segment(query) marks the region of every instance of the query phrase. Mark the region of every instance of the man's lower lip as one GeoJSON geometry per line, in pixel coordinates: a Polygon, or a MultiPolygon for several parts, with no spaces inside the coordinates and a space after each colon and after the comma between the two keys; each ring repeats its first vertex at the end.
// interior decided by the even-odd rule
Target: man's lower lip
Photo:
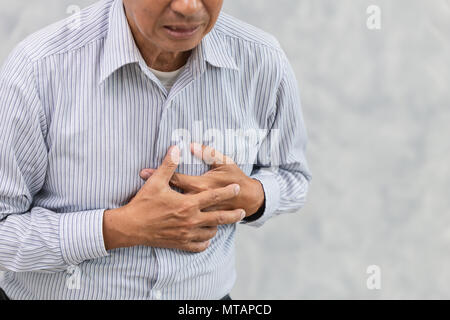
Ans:
{"type": "Polygon", "coordinates": [[[188,38],[192,36],[198,31],[200,27],[197,27],[193,29],[180,29],[176,30],[165,27],[166,32],[171,36],[179,39],[188,38]]]}

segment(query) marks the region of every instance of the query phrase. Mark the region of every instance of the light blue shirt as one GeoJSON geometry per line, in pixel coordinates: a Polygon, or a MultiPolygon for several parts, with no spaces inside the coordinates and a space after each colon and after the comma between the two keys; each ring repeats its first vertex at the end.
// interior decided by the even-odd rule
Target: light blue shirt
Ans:
{"type": "MultiPolygon", "coordinates": [[[[193,51],[186,66],[169,92],[147,67],[135,43],[126,19],[121,0],[105,0],[84,9],[75,23],[73,17],[52,25],[32,35],[18,45],[0,70],[0,269],[6,272],[0,285],[11,299],[218,299],[230,292],[236,279],[235,260],[235,224],[221,226],[208,249],[198,254],[179,250],[138,246],[107,251],[104,245],[102,227],[104,210],[124,206],[145,182],[138,175],[143,168],[157,168],[171,145],[181,142],[173,137],[176,129],[184,129],[194,142],[209,144],[233,158],[246,174],[262,182],[266,198],[266,208],[261,218],[246,225],[259,227],[278,214],[297,211],[304,205],[311,175],[305,157],[307,137],[294,73],[278,43],[272,36],[222,13],[215,27],[193,51]],[[216,131],[259,129],[268,133],[250,145],[245,135],[238,136],[233,149],[223,139],[203,134],[212,128],[216,131]],[[277,157],[269,156],[269,146],[276,149],[277,157]],[[277,131],[279,139],[272,138],[269,130],[277,131]],[[245,152],[247,160],[241,161],[245,152]]],[[[177,172],[200,176],[210,169],[206,162],[181,163],[177,172]]]]}

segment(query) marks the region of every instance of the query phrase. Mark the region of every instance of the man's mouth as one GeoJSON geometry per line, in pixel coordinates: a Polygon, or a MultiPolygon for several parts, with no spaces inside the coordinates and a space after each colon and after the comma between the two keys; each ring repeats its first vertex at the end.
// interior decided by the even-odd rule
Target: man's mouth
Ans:
{"type": "Polygon", "coordinates": [[[169,35],[174,38],[179,39],[184,39],[192,37],[200,28],[200,25],[194,25],[196,26],[190,25],[174,25],[172,26],[164,26],[164,28],[169,35]]]}

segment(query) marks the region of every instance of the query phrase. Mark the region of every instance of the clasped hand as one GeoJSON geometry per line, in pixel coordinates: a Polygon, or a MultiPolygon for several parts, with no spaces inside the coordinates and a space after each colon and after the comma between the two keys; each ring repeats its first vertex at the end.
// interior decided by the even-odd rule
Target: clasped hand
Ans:
{"type": "Polygon", "coordinates": [[[206,250],[217,232],[219,225],[223,225],[236,223],[256,212],[264,201],[264,193],[261,183],[245,175],[235,163],[229,158],[211,148],[194,144],[190,147],[195,156],[210,164],[212,169],[201,176],[192,176],[175,173],[180,159],[180,151],[178,147],[174,146],[170,148],[160,167],[156,169],[149,168],[141,171],[140,176],[147,181],[128,204],[122,207],[105,211],[103,226],[103,232],[106,249],[143,245],[147,246],[178,249],[193,252],[200,252],[206,250]],[[183,189],[184,195],[172,189],[171,185],[183,189]]]}

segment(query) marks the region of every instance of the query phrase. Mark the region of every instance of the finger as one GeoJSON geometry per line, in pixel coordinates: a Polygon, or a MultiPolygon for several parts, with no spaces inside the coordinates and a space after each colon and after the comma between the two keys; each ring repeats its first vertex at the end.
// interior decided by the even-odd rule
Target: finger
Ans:
{"type": "Polygon", "coordinates": [[[201,184],[201,179],[204,179],[200,176],[193,176],[184,174],[176,173],[175,173],[170,181],[170,184],[181,189],[182,189],[187,192],[195,191],[199,192],[202,191],[199,187],[201,184]]]}
{"type": "Polygon", "coordinates": [[[180,241],[174,240],[167,240],[163,242],[165,243],[161,243],[155,246],[157,247],[164,248],[177,249],[196,253],[204,251],[210,246],[211,242],[211,240],[200,242],[188,242],[184,244],[181,244],[180,241]]]}
{"type": "Polygon", "coordinates": [[[196,242],[204,242],[214,238],[218,231],[217,227],[200,227],[202,228],[198,228],[194,231],[193,232],[191,237],[191,241],[196,242]]]}
{"type": "Polygon", "coordinates": [[[240,222],[246,217],[246,212],[242,209],[239,209],[231,211],[218,211],[208,212],[204,213],[203,226],[215,226],[231,224],[240,222]]]}
{"type": "MultiPolygon", "coordinates": [[[[200,179],[203,179],[199,176],[192,176],[178,173],[174,173],[169,183],[172,187],[177,187],[185,191],[185,193],[197,193],[202,191],[205,189],[200,188],[200,179]]],[[[155,173],[156,169],[143,169],[139,175],[143,180],[147,180],[155,173]]]]}
{"type": "Polygon", "coordinates": [[[191,152],[198,158],[202,160],[207,164],[214,168],[224,165],[234,164],[234,161],[229,157],[224,155],[218,151],[211,147],[203,145],[196,143],[191,143],[191,152]]]}
{"type": "Polygon", "coordinates": [[[169,149],[161,165],[151,176],[147,183],[152,180],[158,180],[164,183],[164,184],[168,184],[178,166],[180,159],[180,150],[177,146],[173,146],[169,148],[169,149]]]}
{"type": "Polygon", "coordinates": [[[239,194],[240,190],[240,186],[237,184],[232,184],[225,187],[221,188],[204,191],[197,194],[191,196],[192,198],[197,204],[200,209],[202,209],[216,205],[226,200],[229,200],[234,198],[239,194]]]}
{"type": "Polygon", "coordinates": [[[230,205],[225,202],[227,201],[225,201],[220,204],[216,205],[206,208],[202,209],[202,212],[207,212],[218,211],[230,209],[230,205]]]}
{"type": "Polygon", "coordinates": [[[199,242],[191,242],[183,246],[182,249],[183,250],[196,253],[202,252],[204,251],[210,246],[211,242],[210,239],[209,241],[199,242]]]}
{"type": "Polygon", "coordinates": [[[139,174],[142,179],[145,180],[149,179],[153,174],[156,170],[157,169],[145,169],[141,170],[140,174],[139,174]]]}

